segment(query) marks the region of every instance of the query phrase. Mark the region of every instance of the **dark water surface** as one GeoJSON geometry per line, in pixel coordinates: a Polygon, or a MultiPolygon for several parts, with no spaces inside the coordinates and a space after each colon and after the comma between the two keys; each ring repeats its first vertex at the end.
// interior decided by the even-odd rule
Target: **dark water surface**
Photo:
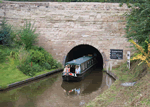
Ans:
{"type": "Polygon", "coordinates": [[[61,73],[56,74],[51,76],[44,79],[39,80],[21,87],[11,90],[4,92],[0,92],[0,107],[77,107],[85,105],[87,103],[92,100],[99,95],[104,91],[110,87],[110,86],[114,81],[110,76],[105,73],[104,73],[99,69],[95,69],[85,79],[79,82],[63,82],[62,80],[61,73]]]}

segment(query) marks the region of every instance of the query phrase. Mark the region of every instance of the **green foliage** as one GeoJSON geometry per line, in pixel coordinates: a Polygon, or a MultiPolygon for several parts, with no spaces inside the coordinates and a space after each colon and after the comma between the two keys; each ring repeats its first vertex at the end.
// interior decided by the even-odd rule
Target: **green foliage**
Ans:
{"type": "Polygon", "coordinates": [[[25,74],[29,76],[34,76],[36,73],[41,71],[45,69],[50,70],[52,68],[60,68],[61,66],[61,64],[59,63],[57,63],[57,61],[53,59],[53,57],[48,52],[44,50],[44,48],[36,46],[32,46],[30,50],[25,50],[22,48],[18,51],[13,51],[12,50],[11,55],[14,59],[14,57],[16,53],[18,58],[20,62],[20,63],[18,67],[20,71],[21,71],[25,74]],[[31,68],[31,62],[33,63],[32,66],[33,65],[31,68]]]}
{"type": "Polygon", "coordinates": [[[147,48],[148,46],[146,42],[145,41],[146,39],[149,43],[150,27],[149,29],[150,23],[150,1],[148,0],[141,0],[131,5],[128,4],[132,10],[131,12],[126,14],[126,18],[127,22],[125,30],[126,30],[126,35],[125,35],[129,40],[131,39],[136,40],[139,45],[143,47],[146,53],[148,52],[147,48]]]}
{"type": "Polygon", "coordinates": [[[6,55],[4,51],[0,49],[0,63],[4,62],[6,58],[6,55]]]}
{"type": "MultiPolygon", "coordinates": [[[[37,72],[41,72],[43,70],[41,66],[35,63],[34,62],[32,68],[31,66],[31,71],[37,73],[37,72]]],[[[31,64],[31,63],[30,62],[30,64],[31,64]]]]}
{"type": "Polygon", "coordinates": [[[19,37],[21,41],[25,47],[27,49],[31,49],[32,45],[37,42],[37,40],[38,34],[35,33],[36,29],[37,28],[32,28],[34,27],[34,23],[32,26],[31,23],[26,21],[26,23],[22,30],[19,32],[19,37]]]}
{"type": "Polygon", "coordinates": [[[46,62],[47,63],[44,63],[42,67],[46,68],[44,69],[50,70],[51,68],[50,64],[46,62]]]}
{"type": "Polygon", "coordinates": [[[6,45],[7,46],[11,46],[11,45],[13,42],[14,34],[13,36],[12,30],[12,26],[11,26],[7,24],[5,19],[3,19],[0,29],[0,44],[6,45]]]}
{"type": "Polygon", "coordinates": [[[25,59],[32,59],[28,57],[30,57],[30,56],[29,52],[22,47],[18,50],[18,57],[19,63],[23,63],[27,60],[25,59]]]}
{"type": "Polygon", "coordinates": [[[36,46],[32,46],[31,48],[33,49],[30,50],[31,60],[32,61],[39,64],[39,65],[44,66],[42,65],[46,63],[48,64],[52,67],[49,67],[53,69],[56,68],[61,68],[62,67],[61,63],[59,63],[54,59],[53,59],[52,55],[48,53],[48,52],[44,50],[44,48],[36,46]]]}
{"type": "Polygon", "coordinates": [[[31,61],[39,64],[39,65],[43,65],[44,61],[45,63],[45,58],[43,53],[37,50],[30,50],[31,60],[31,61]]]}
{"type": "Polygon", "coordinates": [[[21,71],[26,75],[30,76],[34,76],[37,72],[41,72],[43,70],[41,66],[35,63],[32,64],[34,66],[31,67],[31,60],[29,56],[25,61],[25,62],[20,64],[18,67],[20,71],[21,71]]]}
{"type": "Polygon", "coordinates": [[[52,67],[52,68],[56,69],[54,68],[62,68],[62,67],[61,63],[58,62],[54,59],[52,67]]]}
{"type": "Polygon", "coordinates": [[[42,64],[46,62],[49,63],[51,66],[53,63],[53,59],[52,55],[47,52],[44,48],[36,46],[32,46],[32,50],[30,50],[31,57],[32,61],[40,64],[40,65],[44,65],[42,64]]]}
{"type": "Polygon", "coordinates": [[[0,46],[0,63],[4,62],[6,58],[6,55],[7,57],[10,53],[10,50],[7,46],[1,45],[0,46]]]}
{"type": "Polygon", "coordinates": [[[10,52],[10,57],[16,59],[18,59],[19,53],[17,51],[13,50],[10,52]]]}

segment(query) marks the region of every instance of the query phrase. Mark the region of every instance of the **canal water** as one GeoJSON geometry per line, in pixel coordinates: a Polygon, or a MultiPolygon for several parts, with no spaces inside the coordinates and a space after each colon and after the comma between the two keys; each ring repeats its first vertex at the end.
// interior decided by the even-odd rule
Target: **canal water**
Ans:
{"type": "Polygon", "coordinates": [[[114,81],[114,79],[112,78],[104,72],[103,72],[99,69],[95,69],[83,80],[79,82],[66,82],[62,81],[61,73],[58,73],[51,76],[47,77],[43,79],[38,80],[31,83],[8,91],[2,92],[0,92],[0,107],[78,107],[83,106],[87,103],[92,100],[103,92],[109,88],[114,81]]]}

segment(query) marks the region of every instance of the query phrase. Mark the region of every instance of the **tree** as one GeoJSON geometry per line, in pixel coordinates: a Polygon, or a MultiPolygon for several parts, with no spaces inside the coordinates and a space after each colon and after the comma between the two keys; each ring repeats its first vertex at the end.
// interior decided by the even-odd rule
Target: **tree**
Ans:
{"type": "Polygon", "coordinates": [[[128,2],[126,3],[131,10],[130,12],[126,14],[126,19],[127,21],[125,31],[126,29],[126,35],[125,35],[129,40],[131,39],[136,40],[139,45],[143,47],[145,52],[147,53],[148,51],[148,45],[145,41],[150,42],[149,40],[150,30],[150,0],[137,0],[136,3],[132,4],[131,4],[128,2]]]}

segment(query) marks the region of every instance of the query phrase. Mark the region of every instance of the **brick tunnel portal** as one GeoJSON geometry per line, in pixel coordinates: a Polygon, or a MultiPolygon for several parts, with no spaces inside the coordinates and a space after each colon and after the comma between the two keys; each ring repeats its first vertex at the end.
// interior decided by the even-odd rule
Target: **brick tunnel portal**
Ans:
{"type": "Polygon", "coordinates": [[[102,68],[103,66],[103,59],[101,53],[94,47],[90,45],[83,44],[81,45],[75,46],[75,47],[71,49],[67,55],[64,60],[64,64],[69,61],[74,60],[72,59],[76,59],[85,55],[85,56],[89,54],[93,54],[91,55],[96,54],[97,55],[96,58],[98,62],[97,66],[98,68],[102,68]]]}

